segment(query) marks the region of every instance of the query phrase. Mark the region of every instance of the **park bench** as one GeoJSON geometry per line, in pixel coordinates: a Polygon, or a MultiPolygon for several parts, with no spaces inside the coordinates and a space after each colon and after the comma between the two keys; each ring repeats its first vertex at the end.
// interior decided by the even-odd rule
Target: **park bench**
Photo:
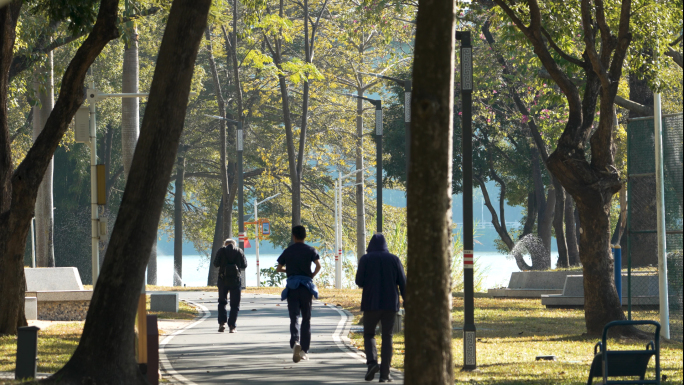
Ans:
{"type": "Polygon", "coordinates": [[[603,377],[603,384],[660,384],[660,355],[659,346],[660,324],[654,321],[614,321],[607,324],[604,328],[602,336],[602,340],[595,345],[594,350],[595,355],[591,366],[587,385],[591,385],[594,377],[603,377]],[[607,341],[607,335],[609,328],[617,326],[632,326],[635,325],[655,325],[654,339],[647,343],[644,350],[608,350],[607,341]],[[645,375],[651,356],[655,356],[655,380],[645,380],[645,375]],[[631,380],[609,381],[608,377],[639,377],[639,380],[631,380]]]}

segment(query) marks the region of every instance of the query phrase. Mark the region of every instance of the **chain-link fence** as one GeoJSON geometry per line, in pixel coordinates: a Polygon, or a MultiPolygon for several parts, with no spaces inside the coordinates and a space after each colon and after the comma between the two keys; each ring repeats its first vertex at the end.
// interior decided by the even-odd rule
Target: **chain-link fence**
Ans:
{"type": "MultiPolygon", "coordinates": [[[[653,117],[630,119],[628,126],[628,220],[626,238],[623,247],[627,257],[623,268],[627,269],[626,296],[622,301],[627,305],[629,317],[633,319],[647,319],[660,320],[658,274],[656,192],[655,165],[655,139],[653,117]]],[[[663,145],[665,196],[665,213],[667,240],[666,251],[668,259],[668,289],[670,321],[670,331],[672,339],[682,341],[682,174],[682,113],[663,116],[663,145]]]]}

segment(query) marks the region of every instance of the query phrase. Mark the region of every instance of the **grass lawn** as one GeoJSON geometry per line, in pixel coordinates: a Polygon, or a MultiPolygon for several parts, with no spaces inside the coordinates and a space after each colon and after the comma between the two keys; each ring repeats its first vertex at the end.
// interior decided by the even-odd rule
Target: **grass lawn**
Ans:
{"type": "MultiPolygon", "coordinates": [[[[84,321],[77,321],[69,323],[61,323],[52,325],[39,331],[38,346],[38,372],[53,373],[62,367],[69,359],[75,350],[82,334],[84,321]]],[[[1,336],[0,341],[0,371],[14,372],[16,356],[16,336],[1,336]]],[[[159,319],[167,319],[190,320],[198,315],[198,311],[193,307],[182,301],[179,304],[179,312],[150,312],[150,299],[148,295],[147,300],[148,314],[157,315],[159,319]]]]}
{"type": "MultiPolygon", "coordinates": [[[[593,358],[593,346],[599,339],[585,336],[584,315],[583,310],[546,309],[538,299],[505,299],[475,298],[475,315],[477,331],[477,350],[478,372],[460,372],[463,361],[462,331],[453,331],[453,350],[454,374],[457,384],[475,383],[484,384],[586,384],[590,362],[593,358]],[[558,361],[534,361],[537,355],[555,355],[558,361]]],[[[667,380],[662,384],[682,384],[682,343],[661,343],[661,369],[667,380]]],[[[393,368],[404,369],[404,333],[394,336],[393,368]]],[[[612,340],[607,343],[617,349],[643,349],[646,341],[612,340]]],[[[463,298],[455,298],[452,315],[453,325],[461,327],[463,323],[463,298]]],[[[361,349],[363,345],[362,334],[351,334],[352,342],[361,349]]],[[[634,317],[652,318],[653,314],[634,314],[634,317]]],[[[654,376],[651,370],[650,379],[654,376]]],[[[378,345],[381,339],[378,335],[378,345]]]]}
{"type": "MultiPolygon", "coordinates": [[[[462,331],[453,331],[453,355],[455,384],[585,384],[597,337],[584,337],[584,315],[582,310],[546,309],[539,299],[505,299],[475,298],[477,335],[478,340],[477,349],[478,372],[460,372],[463,359],[462,331]],[[558,361],[534,361],[537,355],[555,355],[558,361]]],[[[70,357],[77,345],[82,331],[83,321],[54,325],[40,331],[39,346],[39,372],[53,372],[59,369],[70,357]]],[[[682,343],[666,342],[661,345],[661,361],[662,373],[668,378],[663,384],[683,384],[682,343]]],[[[327,304],[340,305],[355,315],[355,324],[361,316],[360,308],[361,290],[349,289],[342,290],[320,289],[319,301],[327,304]]],[[[0,337],[0,371],[14,371],[16,337],[0,337]]],[[[404,370],[404,334],[400,333],[394,337],[393,367],[404,370]]],[[[182,301],[178,313],[155,313],[161,318],[191,319],[198,313],[182,301]]],[[[463,299],[456,296],[453,300],[452,318],[454,326],[461,327],[463,322],[463,299]]],[[[622,349],[642,349],[646,341],[612,340],[608,345],[622,349]]],[[[148,286],[148,291],[216,291],[215,287],[178,288],[148,286]]],[[[250,287],[243,292],[280,295],[282,288],[258,288],[250,287]]],[[[351,333],[352,343],[363,351],[363,339],[361,334],[351,333]]],[[[633,317],[655,319],[658,315],[653,312],[634,312],[633,317]]],[[[382,339],[377,335],[379,345],[382,339]]],[[[652,370],[648,375],[653,376],[652,370]]]]}

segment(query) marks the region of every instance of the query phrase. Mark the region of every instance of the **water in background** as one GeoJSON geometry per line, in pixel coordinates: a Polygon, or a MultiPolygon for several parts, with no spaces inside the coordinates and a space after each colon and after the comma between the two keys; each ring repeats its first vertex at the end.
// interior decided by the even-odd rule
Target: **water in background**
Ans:
{"type": "MultiPolygon", "coordinates": [[[[519,271],[515,260],[497,252],[475,252],[476,263],[484,267],[486,271],[486,276],[484,283],[484,289],[502,286],[507,286],[511,273],[519,271]]],[[[207,282],[208,269],[209,265],[208,258],[198,255],[183,255],[183,269],[182,280],[188,286],[205,286],[207,282]]],[[[158,258],[158,284],[164,286],[173,286],[173,256],[161,255],[158,258]]],[[[248,266],[246,272],[247,286],[256,286],[256,256],[246,255],[248,266]]],[[[260,254],[260,269],[267,268],[275,265],[279,254],[260,254]]],[[[558,252],[551,252],[552,268],[555,268],[558,252]]]]}

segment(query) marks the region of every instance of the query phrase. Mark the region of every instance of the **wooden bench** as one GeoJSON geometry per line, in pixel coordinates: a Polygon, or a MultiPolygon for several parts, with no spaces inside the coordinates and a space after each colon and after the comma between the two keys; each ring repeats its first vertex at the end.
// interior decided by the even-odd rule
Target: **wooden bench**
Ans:
{"type": "Polygon", "coordinates": [[[595,355],[591,366],[587,385],[591,385],[594,377],[598,377],[603,379],[602,384],[660,384],[660,358],[659,354],[660,324],[654,321],[614,321],[609,323],[605,326],[603,331],[602,340],[595,345],[594,350],[595,355]],[[608,350],[607,343],[607,333],[609,328],[617,326],[633,326],[635,325],[651,325],[655,326],[654,340],[647,343],[644,350],[608,350]],[[645,374],[652,356],[655,356],[655,380],[645,380],[645,374]],[[608,377],[639,377],[639,380],[631,380],[609,381],[608,377]]]}

